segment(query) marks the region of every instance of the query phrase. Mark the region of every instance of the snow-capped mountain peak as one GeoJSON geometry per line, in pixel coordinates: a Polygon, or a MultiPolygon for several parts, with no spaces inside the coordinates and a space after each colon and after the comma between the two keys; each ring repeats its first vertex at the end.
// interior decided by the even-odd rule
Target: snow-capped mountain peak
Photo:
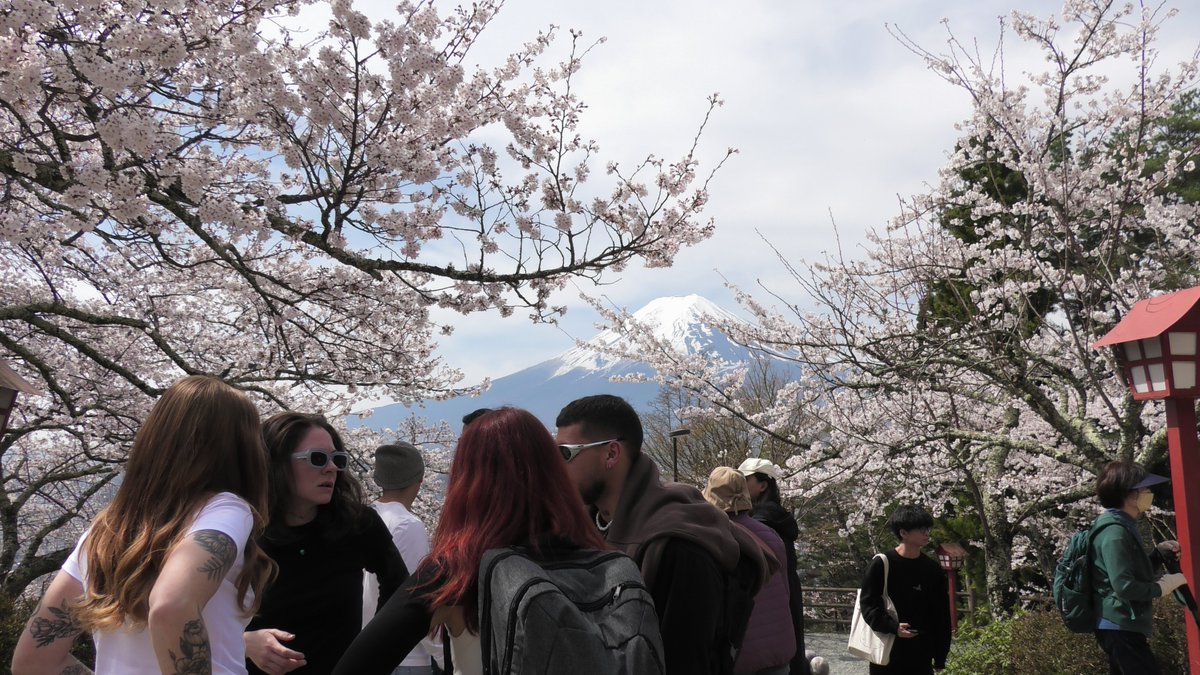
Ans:
{"type": "MultiPolygon", "coordinates": [[[[614,377],[648,372],[651,368],[643,362],[600,356],[595,347],[612,344],[622,339],[619,332],[606,329],[590,341],[550,359],[508,375],[493,380],[491,388],[477,398],[464,397],[445,401],[425,401],[420,414],[432,420],[443,420],[455,425],[464,414],[476,408],[510,404],[529,409],[551,428],[558,410],[566,403],[584,395],[609,393],[624,397],[637,409],[643,409],[659,394],[659,385],[654,382],[613,382],[614,377]]],[[[633,314],[634,318],[652,331],[656,337],[690,354],[702,353],[707,358],[732,364],[746,361],[751,357],[748,351],[727,339],[715,326],[739,319],[699,295],[667,297],[654,300],[633,314]]],[[[377,428],[395,428],[414,410],[401,404],[380,407],[366,423],[377,428]]]]}
{"type": "MultiPolygon", "coordinates": [[[[739,321],[736,317],[705,298],[694,295],[665,297],[653,300],[632,315],[634,321],[649,328],[656,339],[669,343],[676,349],[690,354],[709,351],[724,352],[725,338],[712,327],[726,321],[739,321]]],[[[559,357],[560,363],[553,376],[558,376],[574,370],[599,371],[611,369],[623,361],[602,352],[624,339],[621,333],[610,328],[605,330],[589,341],[568,351],[559,357]]]]}

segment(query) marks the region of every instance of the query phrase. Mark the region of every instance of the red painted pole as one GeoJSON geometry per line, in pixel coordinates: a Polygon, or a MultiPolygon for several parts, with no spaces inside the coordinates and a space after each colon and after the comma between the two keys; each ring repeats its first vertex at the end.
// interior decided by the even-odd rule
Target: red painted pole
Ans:
{"type": "MultiPolygon", "coordinates": [[[[1171,398],[1165,400],[1172,485],[1176,515],[1177,538],[1181,546],[1180,566],[1194,594],[1198,590],[1197,583],[1200,579],[1200,531],[1194,528],[1200,528],[1200,494],[1188,499],[1188,486],[1200,483],[1200,450],[1197,443],[1197,425],[1194,399],[1188,398],[1177,399],[1171,398]]],[[[1185,619],[1188,649],[1189,675],[1200,675],[1200,628],[1190,617],[1185,619]]]]}
{"type": "Polygon", "coordinates": [[[957,634],[957,627],[958,619],[957,614],[955,569],[946,570],[948,581],[948,589],[950,613],[950,626],[953,634],[957,634]]]}

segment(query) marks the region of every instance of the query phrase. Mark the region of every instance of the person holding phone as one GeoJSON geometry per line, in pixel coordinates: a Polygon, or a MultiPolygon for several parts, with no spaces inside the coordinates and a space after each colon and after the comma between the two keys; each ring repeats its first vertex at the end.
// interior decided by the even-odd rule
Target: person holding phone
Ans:
{"type": "Polygon", "coordinates": [[[884,565],[877,557],[873,559],[867,570],[861,587],[860,604],[864,620],[877,632],[897,634],[887,666],[869,664],[870,675],[929,675],[944,668],[951,641],[947,584],[943,573],[936,561],[921,552],[930,543],[931,515],[919,506],[905,505],[896,509],[889,518],[889,526],[899,541],[895,548],[884,553],[888,559],[887,594],[895,606],[897,617],[893,618],[886,610],[884,600],[884,565]]]}

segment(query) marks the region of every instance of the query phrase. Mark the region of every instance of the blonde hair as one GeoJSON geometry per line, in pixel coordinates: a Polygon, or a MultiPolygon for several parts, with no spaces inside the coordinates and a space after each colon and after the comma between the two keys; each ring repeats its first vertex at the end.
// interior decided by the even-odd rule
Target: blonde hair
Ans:
{"type": "Polygon", "coordinates": [[[88,590],[75,609],[77,621],[87,630],[114,629],[129,621],[136,626],[146,624],[149,594],[167,557],[201,507],[217,492],[230,492],[243,498],[250,506],[253,517],[252,533],[244,548],[244,566],[235,582],[240,607],[250,615],[275,571],[275,565],[256,543],[265,525],[267,498],[267,457],[262,441],[258,411],[242,393],[215,377],[191,376],[174,383],[156,402],[135,437],[115,499],[95,519],[84,546],[87,563],[88,590]],[[253,606],[247,606],[246,595],[253,591],[253,606]]]}

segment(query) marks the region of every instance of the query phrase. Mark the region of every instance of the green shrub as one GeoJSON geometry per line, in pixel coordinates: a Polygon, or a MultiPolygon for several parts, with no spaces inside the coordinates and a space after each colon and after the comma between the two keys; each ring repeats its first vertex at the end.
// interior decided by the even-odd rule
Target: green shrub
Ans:
{"type": "MultiPolygon", "coordinates": [[[[1107,660],[1091,634],[1075,634],[1067,630],[1055,610],[1030,610],[1010,619],[996,620],[980,628],[961,628],[953,644],[945,675],[1076,675],[1108,672],[1107,660]]],[[[1181,675],[1187,672],[1187,661],[1184,613],[1177,604],[1169,601],[1155,602],[1155,624],[1151,645],[1164,675],[1181,675]]]]}
{"type": "Polygon", "coordinates": [[[1154,631],[1149,642],[1164,675],[1183,675],[1189,672],[1187,651],[1186,622],[1193,620],[1180,605],[1172,601],[1160,601],[1155,603],[1155,618],[1154,631]]]}
{"type": "Polygon", "coordinates": [[[994,620],[989,623],[976,627],[965,627],[961,625],[953,643],[950,655],[943,675],[1008,675],[1013,672],[1010,665],[1010,658],[1014,620],[994,620]]]}
{"type": "Polygon", "coordinates": [[[23,602],[14,603],[6,596],[0,593],[0,672],[6,675],[11,672],[9,660],[14,652],[17,641],[32,610],[32,607],[23,602]]]}
{"type": "Polygon", "coordinates": [[[1097,644],[1093,635],[1072,633],[1066,629],[1058,612],[1052,609],[1029,611],[1014,619],[1012,662],[1012,673],[1027,673],[1031,675],[1079,675],[1087,673],[1108,673],[1107,659],[1097,644]]]}

